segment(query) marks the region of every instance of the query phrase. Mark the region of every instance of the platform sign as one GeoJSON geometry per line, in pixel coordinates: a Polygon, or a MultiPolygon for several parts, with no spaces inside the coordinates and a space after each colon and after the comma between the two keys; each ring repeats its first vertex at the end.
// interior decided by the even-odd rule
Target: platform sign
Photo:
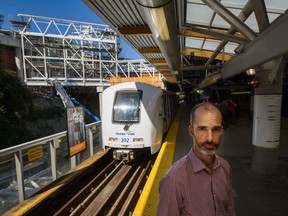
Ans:
{"type": "Polygon", "coordinates": [[[254,95],[254,117],[253,122],[254,120],[253,127],[253,145],[266,148],[275,148],[279,146],[280,138],[280,133],[281,111],[281,105],[282,95],[254,95]]]}
{"type": "Polygon", "coordinates": [[[43,157],[43,150],[42,146],[38,146],[29,150],[28,151],[28,161],[31,162],[38,159],[43,157]]]}
{"type": "Polygon", "coordinates": [[[86,149],[87,146],[85,136],[85,128],[84,115],[84,111],[83,107],[74,107],[72,108],[67,108],[68,136],[68,143],[69,155],[70,157],[86,149]]]}

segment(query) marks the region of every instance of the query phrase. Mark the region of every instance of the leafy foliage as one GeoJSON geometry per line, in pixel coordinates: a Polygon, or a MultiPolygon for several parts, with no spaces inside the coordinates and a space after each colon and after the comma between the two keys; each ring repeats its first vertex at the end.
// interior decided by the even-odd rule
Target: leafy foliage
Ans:
{"type": "Polygon", "coordinates": [[[32,115],[27,116],[28,120],[34,122],[32,121],[36,121],[40,119],[48,119],[57,117],[61,117],[65,111],[65,109],[64,108],[56,107],[48,107],[40,109],[33,106],[30,107],[30,112],[34,114],[32,115]]]}
{"type": "Polygon", "coordinates": [[[15,72],[5,69],[0,66],[0,132],[1,148],[3,148],[25,141],[29,139],[29,135],[26,133],[23,122],[24,115],[28,104],[31,103],[31,95],[27,87],[23,86],[20,81],[15,72]]]}

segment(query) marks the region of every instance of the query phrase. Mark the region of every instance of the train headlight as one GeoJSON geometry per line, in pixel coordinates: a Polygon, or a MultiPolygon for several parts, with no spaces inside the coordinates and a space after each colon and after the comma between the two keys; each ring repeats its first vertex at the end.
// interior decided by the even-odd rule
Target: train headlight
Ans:
{"type": "Polygon", "coordinates": [[[117,154],[114,150],[113,155],[113,159],[116,159],[117,158],[117,154]]]}
{"type": "Polygon", "coordinates": [[[133,142],[143,142],[143,138],[133,138],[133,142]]]}
{"type": "Polygon", "coordinates": [[[134,160],[134,152],[130,152],[129,156],[130,160],[134,160]]]}
{"type": "Polygon", "coordinates": [[[114,137],[109,137],[109,141],[118,141],[118,138],[114,137]]]}

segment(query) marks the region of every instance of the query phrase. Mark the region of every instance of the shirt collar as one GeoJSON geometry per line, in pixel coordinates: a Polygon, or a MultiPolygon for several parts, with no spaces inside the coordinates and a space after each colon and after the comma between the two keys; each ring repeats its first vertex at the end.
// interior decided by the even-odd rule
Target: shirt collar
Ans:
{"type": "MultiPolygon", "coordinates": [[[[194,172],[198,172],[202,170],[207,168],[205,164],[196,156],[193,150],[193,147],[188,155],[188,157],[191,162],[194,172]]],[[[211,169],[217,169],[221,164],[220,159],[219,161],[219,156],[215,155],[214,161],[213,164],[213,168],[211,169]]]]}

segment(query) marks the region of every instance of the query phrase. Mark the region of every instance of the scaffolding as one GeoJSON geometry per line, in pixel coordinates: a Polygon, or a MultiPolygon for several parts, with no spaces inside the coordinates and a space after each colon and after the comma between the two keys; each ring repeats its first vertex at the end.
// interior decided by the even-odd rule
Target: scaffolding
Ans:
{"type": "Polygon", "coordinates": [[[110,86],[110,78],[125,78],[146,76],[151,77],[158,77],[160,81],[162,76],[153,66],[144,59],[136,60],[131,60],[119,58],[122,48],[119,37],[109,26],[98,24],[44,17],[21,14],[17,14],[21,21],[13,20],[10,23],[17,29],[21,39],[23,62],[24,81],[27,85],[34,86],[45,86],[49,85],[46,81],[57,79],[65,86],[110,86]]]}

